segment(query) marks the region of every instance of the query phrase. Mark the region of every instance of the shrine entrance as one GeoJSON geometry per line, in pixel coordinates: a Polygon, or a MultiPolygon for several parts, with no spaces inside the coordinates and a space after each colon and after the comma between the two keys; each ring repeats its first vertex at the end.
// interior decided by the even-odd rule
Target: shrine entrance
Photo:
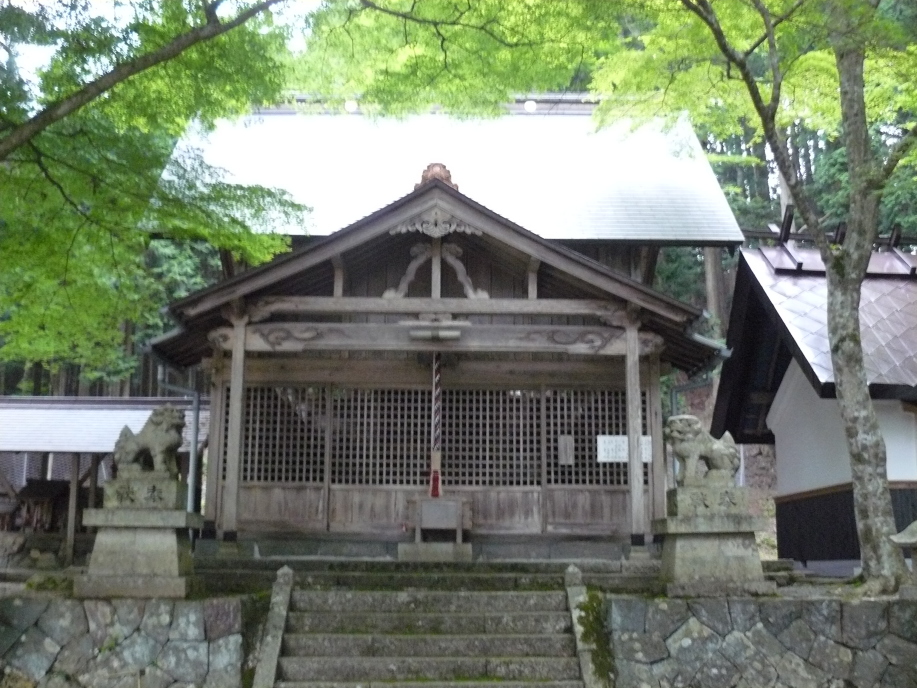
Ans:
{"type": "MultiPolygon", "coordinates": [[[[247,388],[241,472],[240,518],[269,527],[351,531],[398,530],[409,518],[406,501],[429,492],[432,421],[432,389],[324,386],[255,386],[247,388]],[[300,492],[305,509],[285,510],[290,499],[274,500],[277,487],[300,492]]],[[[628,481],[625,393],[621,390],[541,387],[534,389],[445,388],[442,392],[441,447],[441,494],[471,498],[476,532],[609,532],[614,524],[626,525],[628,481]],[[597,437],[624,439],[624,454],[599,462],[597,437]]],[[[643,486],[650,488],[649,462],[643,469],[643,486]]]]}
{"type": "Polygon", "coordinates": [[[208,468],[206,517],[226,540],[241,531],[370,533],[409,537],[415,523],[413,504],[435,490],[437,468],[440,493],[470,505],[471,533],[598,534],[644,543],[652,518],[665,516],[665,484],[659,382],[664,365],[693,371],[715,359],[719,348],[689,333],[700,312],[560,244],[541,239],[461,195],[447,179],[434,177],[386,208],[306,248],[193,295],[170,307],[184,329],[153,343],[160,357],[187,365],[202,361],[212,378],[211,410],[214,420],[208,468]]]}

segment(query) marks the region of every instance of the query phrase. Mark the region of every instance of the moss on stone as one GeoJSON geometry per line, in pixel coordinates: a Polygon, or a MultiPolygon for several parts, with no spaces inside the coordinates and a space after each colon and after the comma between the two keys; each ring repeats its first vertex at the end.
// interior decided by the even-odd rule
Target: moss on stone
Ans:
{"type": "Polygon", "coordinates": [[[579,619],[582,630],[582,641],[593,644],[594,648],[591,653],[593,669],[597,678],[606,686],[610,686],[610,677],[614,675],[615,670],[614,659],[607,629],[605,623],[606,609],[604,596],[597,589],[589,588],[584,599],[578,606],[581,613],[579,619]]]}

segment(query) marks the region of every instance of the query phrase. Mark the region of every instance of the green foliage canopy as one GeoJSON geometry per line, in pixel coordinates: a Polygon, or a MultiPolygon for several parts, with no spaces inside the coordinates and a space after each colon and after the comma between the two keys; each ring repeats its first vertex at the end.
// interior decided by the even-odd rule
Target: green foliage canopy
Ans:
{"type": "MultiPolygon", "coordinates": [[[[161,280],[149,266],[146,250],[157,237],[179,242],[203,241],[253,264],[267,260],[287,245],[284,238],[259,232],[278,222],[294,222],[307,210],[279,190],[230,184],[193,149],[176,149],[176,142],[192,120],[205,130],[220,118],[244,114],[253,103],[278,100],[283,84],[281,63],[287,35],[263,11],[236,28],[179,52],[159,65],[135,75],[48,126],[9,153],[0,169],[0,360],[24,360],[52,365],[71,361],[116,376],[128,365],[122,345],[124,321],[143,322],[161,305],[161,280]]],[[[168,0],[125,2],[112,6],[74,1],[61,3],[4,3],[0,13],[0,87],[0,141],[20,130],[24,123],[85,88],[88,83],[210,21],[205,11],[216,11],[216,4],[168,0]],[[53,52],[49,65],[33,77],[16,67],[17,44],[45,43],[53,52]]],[[[234,3],[239,13],[254,4],[234,3]]]]}

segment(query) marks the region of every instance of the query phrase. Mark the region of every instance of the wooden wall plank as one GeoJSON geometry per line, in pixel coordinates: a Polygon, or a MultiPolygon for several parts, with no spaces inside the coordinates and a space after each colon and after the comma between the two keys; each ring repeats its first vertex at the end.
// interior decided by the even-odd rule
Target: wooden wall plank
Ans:
{"type": "Polygon", "coordinates": [[[239,487],[239,499],[238,522],[248,528],[264,528],[303,531],[315,531],[324,529],[325,502],[322,486],[244,484],[239,487]]]}
{"type": "MultiPolygon", "coordinates": [[[[264,358],[249,357],[246,363],[245,378],[251,384],[323,384],[334,383],[350,386],[385,385],[424,388],[429,387],[429,363],[414,355],[396,358],[316,358],[271,356],[264,358]]],[[[442,371],[444,387],[479,386],[523,389],[538,385],[603,387],[623,389],[625,381],[623,359],[548,361],[503,359],[489,360],[459,357],[446,359],[442,371]]]]}
{"type": "MultiPolygon", "coordinates": [[[[545,299],[531,298],[530,280],[527,284],[526,298],[506,298],[493,295],[488,299],[470,299],[462,297],[431,298],[427,297],[408,297],[396,299],[368,296],[327,297],[317,296],[290,296],[266,297],[255,301],[251,308],[252,322],[258,322],[272,315],[294,315],[387,314],[408,316],[429,313],[448,313],[455,316],[480,315],[581,316],[611,319],[620,315],[624,306],[623,301],[595,299],[545,299]]],[[[488,291],[494,287],[489,283],[483,287],[488,291]]]]}

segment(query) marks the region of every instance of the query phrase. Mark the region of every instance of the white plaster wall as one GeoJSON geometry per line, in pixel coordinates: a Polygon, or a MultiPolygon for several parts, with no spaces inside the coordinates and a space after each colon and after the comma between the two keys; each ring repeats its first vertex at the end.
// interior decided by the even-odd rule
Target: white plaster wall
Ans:
{"type": "MultiPolygon", "coordinates": [[[[841,416],[836,399],[820,399],[794,359],[790,365],[781,383],[766,420],[775,437],[777,478],[776,495],[782,496],[850,482],[852,478],[841,416]]],[[[886,441],[889,481],[917,480],[917,420],[913,414],[903,411],[900,402],[893,400],[881,400],[875,402],[880,424],[886,441]]]]}
{"type": "Polygon", "coordinates": [[[917,481],[917,417],[912,413],[903,410],[901,403],[895,400],[877,400],[875,404],[886,445],[888,463],[887,468],[888,477],[890,481],[917,481]]]}

